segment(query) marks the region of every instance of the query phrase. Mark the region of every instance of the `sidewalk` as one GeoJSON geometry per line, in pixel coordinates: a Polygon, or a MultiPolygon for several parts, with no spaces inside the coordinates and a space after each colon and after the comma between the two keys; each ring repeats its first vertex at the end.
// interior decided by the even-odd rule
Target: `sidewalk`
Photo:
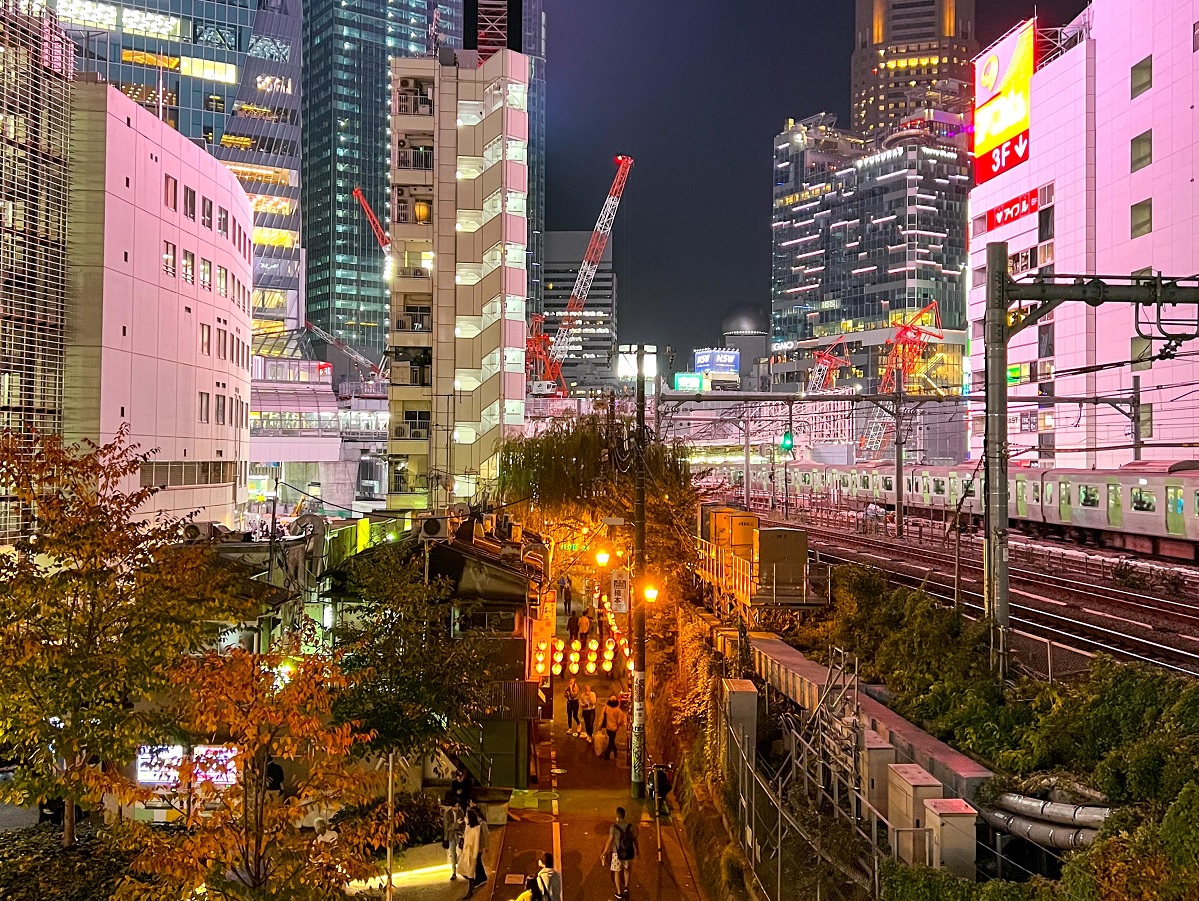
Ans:
{"type": "MultiPolygon", "coordinates": [[[[672,816],[661,819],[662,863],[658,859],[657,827],[648,804],[631,798],[627,731],[622,735],[618,759],[606,761],[595,755],[590,742],[567,734],[565,704],[562,695],[568,677],[554,679],[554,723],[541,723],[540,772],[551,775],[552,782],[535,795],[536,808],[513,808],[504,835],[492,901],[511,901],[520,893],[524,875],[537,872],[540,855],[552,850],[563,877],[563,901],[606,901],[613,898],[613,882],[606,862],[600,859],[617,806],[625,807],[627,819],[637,827],[639,853],[632,869],[630,901],[698,901],[700,894],[672,816]]],[[[579,685],[591,685],[600,704],[624,687],[620,678],[579,675],[579,685]]]]}
{"type": "MultiPolygon", "coordinates": [[[[461,901],[467,890],[467,884],[462,878],[450,880],[451,869],[445,849],[438,843],[408,848],[401,852],[393,862],[393,877],[394,897],[406,901],[461,901]]],[[[495,881],[496,865],[504,839],[505,827],[491,827],[488,845],[484,855],[484,865],[490,881],[489,885],[480,887],[471,898],[486,901],[491,886],[495,881]]],[[[349,890],[349,894],[367,897],[383,897],[386,876],[380,876],[363,883],[354,883],[349,890]]]]}

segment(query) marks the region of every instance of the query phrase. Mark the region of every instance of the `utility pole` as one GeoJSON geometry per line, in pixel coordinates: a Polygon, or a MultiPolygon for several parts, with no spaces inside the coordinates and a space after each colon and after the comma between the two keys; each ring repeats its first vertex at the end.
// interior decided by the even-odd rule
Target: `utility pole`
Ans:
{"type": "MultiPolygon", "coordinates": [[[[646,793],[645,757],[645,733],[646,706],[645,702],[646,630],[644,589],[646,585],[646,508],[645,491],[646,469],[646,433],[645,344],[638,344],[636,350],[637,375],[636,396],[636,453],[634,487],[634,578],[631,602],[634,639],[634,665],[632,691],[631,761],[631,796],[636,799],[644,798],[646,793]]],[[[748,486],[748,467],[746,477],[748,486]]]]}
{"type": "Polygon", "coordinates": [[[749,413],[747,412],[742,422],[744,443],[744,474],[743,483],[744,503],[747,511],[751,508],[751,450],[749,413]]]}
{"type": "MultiPolygon", "coordinates": [[[[1009,621],[1008,545],[1007,346],[1012,336],[1038,322],[1063,303],[1074,300],[1096,307],[1106,303],[1132,304],[1137,337],[1166,342],[1168,348],[1177,348],[1182,342],[1199,338],[1199,286],[1182,286],[1180,281],[1196,282],[1197,278],[1169,279],[1159,276],[1108,276],[1056,274],[1018,283],[1009,276],[1007,242],[987,244],[986,309],[984,324],[986,404],[984,448],[986,535],[984,545],[986,613],[994,624],[993,646],[1001,674],[1006,672],[1006,644],[1009,621]],[[1012,302],[1023,302],[1018,310],[1012,310],[1012,302]]],[[[1134,454],[1139,457],[1142,408],[1138,381],[1134,381],[1131,411],[1134,433],[1134,454]]]]}
{"type": "Polygon", "coordinates": [[[1133,374],[1132,379],[1132,394],[1129,414],[1131,422],[1131,442],[1133,446],[1133,461],[1140,461],[1142,457],[1143,437],[1141,425],[1141,376],[1133,374]]]}
{"type": "MultiPolygon", "coordinates": [[[[793,451],[787,450],[783,458],[784,505],[784,519],[789,521],[789,486],[788,457],[793,451]]],[[[793,424],[793,404],[788,402],[788,433],[794,435],[793,424]]]]}

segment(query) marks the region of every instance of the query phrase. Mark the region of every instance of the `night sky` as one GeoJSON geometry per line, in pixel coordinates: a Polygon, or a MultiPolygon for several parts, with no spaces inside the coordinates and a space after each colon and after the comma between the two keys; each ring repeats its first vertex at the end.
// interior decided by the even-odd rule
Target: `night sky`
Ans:
{"type": "MultiPolygon", "coordinates": [[[[769,306],[772,139],[790,117],[800,119],[821,111],[834,112],[842,124],[849,122],[849,80],[853,17],[852,0],[547,0],[547,228],[591,230],[615,171],[613,155],[624,152],[636,159],[615,225],[615,261],[619,282],[619,340],[672,344],[683,360],[693,347],[718,344],[721,319],[732,305],[748,302],[769,306]]],[[[1043,27],[1065,25],[1086,3],[1082,0],[978,0],[978,33],[984,46],[1038,8],[1043,27]]]]}

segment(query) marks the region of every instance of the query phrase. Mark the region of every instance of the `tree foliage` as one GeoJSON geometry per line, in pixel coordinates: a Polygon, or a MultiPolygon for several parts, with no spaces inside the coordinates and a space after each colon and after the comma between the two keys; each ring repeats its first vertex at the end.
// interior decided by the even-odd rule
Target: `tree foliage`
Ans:
{"type": "Polygon", "coordinates": [[[228,901],[339,898],[347,881],[374,873],[373,852],[386,841],[385,815],[342,818],[335,841],[326,841],[305,826],[319,816],[328,819],[344,808],[366,808],[381,789],[381,776],[365,768],[356,752],[370,737],[350,723],[332,723],[334,700],[352,686],[336,655],[296,654],[297,646],[259,655],[240,648],[185,658],[174,671],[169,712],[192,743],[229,745],[232,756],[185,759],[172,795],[184,829],[172,831],[132,826],[128,841],[141,849],[133,865],[140,878],[129,878],[121,888],[120,901],[149,901],[165,897],[189,898],[202,885],[208,897],[228,901]],[[282,793],[268,790],[268,767],[276,759],[292,769],[282,793]],[[234,777],[237,784],[221,789],[220,783],[234,777]]]}
{"type": "Polygon", "coordinates": [[[410,550],[400,545],[385,544],[350,559],[344,566],[345,589],[362,602],[343,609],[343,620],[336,637],[346,671],[356,675],[355,683],[339,700],[334,711],[341,720],[359,722],[374,735],[374,746],[406,755],[425,751],[447,740],[451,724],[469,723],[477,717],[491,675],[487,666],[493,643],[485,633],[467,630],[453,635],[452,622],[460,613],[449,600],[449,587],[439,583],[425,585],[418,560],[410,559],[410,550]]]}
{"type": "MultiPolygon", "coordinates": [[[[629,528],[609,542],[631,547],[634,502],[633,445],[626,422],[618,421],[614,432],[599,415],[561,421],[537,436],[509,439],[500,450],[499,488],[504,502],[524,506],[531,526],[558,538],[577,537],[585,530],[601,530],[604,517],[623,519],[629,528]]],[[[650,569],[670,583],[689,578],[688,566],[694,559],[694,514],[702,495],[694,485],[686,451],[682,447],[653,442],[646,447],[646,549],[650,569]]]]}
{"type": "Polygon", "coordinates": [[[63,844],[74,843],[74,805],[96,803],[103,792],[127,788],[117,772],[163,724],[144,702],[163,688],[183,657],[214,639],[222,622],[240,620],[248,608],[236,576],[218,564],[209,546],[182,543],[184,519],[154,516],[146,510],[156,488],[128,488],[150,455],[127,443],[125,432],[106,445],[67,446],[60,438],[5,433],[0,439],[0,476],[31,521],[32,532],[16,539],[9,553],[0,554],[0,749],[18,762],[13,779],[0,785],[0,799],[19,804],[52,797],[66,798],[63,844]]]}

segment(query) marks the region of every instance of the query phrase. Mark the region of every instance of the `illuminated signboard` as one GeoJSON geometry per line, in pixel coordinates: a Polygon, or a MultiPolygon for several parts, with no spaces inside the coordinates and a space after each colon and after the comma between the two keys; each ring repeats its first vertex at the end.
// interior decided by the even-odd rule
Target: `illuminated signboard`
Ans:
{"type": "Polygon", "coordinates": [[[739,373],[740,365],[740,351],[733,349],[712,348],[694,351],[694,361],[693,370],[698,373],[714,373],[735,374],[739,373]]]}
{"type": "Polygon", "coordinates": [[[975,158],[975,182],[980,185],[1030,158],[1029,138],[1031,79],[1034,69],[1036,19],[1029,19],[976,59],[975,68],[974,154],[975,158]]]}
{"type": "Polygon", "coordinates": [[[144,786],[173,786],[179,783],[179,770],[184,758],[184,749],[180,746],[169,746],[167,747],[144,747],[139,750],[136,764],[137,782],[144,786]]]}
{"type": "Polygon", "coordinates": [[[703,390],[703,374],[694,372],[678,372],[674,374],[674,389],[677,391],[690,391],[699,392],[703,390]]]}
{"type": "Polygon", "coordinates": [[[987,211],[987,220],[986,227],[988,231],[1010,223],[1033,213],[1037,212],[1039,203],[1039,189],[1033,189],[1017,197],[987,211]]]}

